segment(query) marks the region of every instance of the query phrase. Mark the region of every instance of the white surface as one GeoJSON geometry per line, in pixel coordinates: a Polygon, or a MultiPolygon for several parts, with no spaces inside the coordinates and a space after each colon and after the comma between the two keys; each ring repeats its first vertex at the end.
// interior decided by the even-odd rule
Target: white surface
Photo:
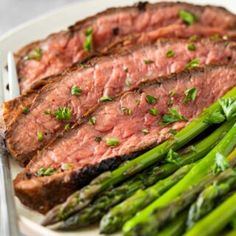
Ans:
{"type": "MultiPolygon", "coordinates": [[[[34,40],[43,38],[49,34],[64,29],[78,20],[103,10],[112,6],[117,6],[128,5],[137,1],[133,0],[87,0],[86,2],[82,1],[78,3],[66,6],[62,9],[29,22],[7,33],[0,38],[0,52],[1,50],[0,60],[3,60],[3,63],[6,63],[7,55],[7,51],[15,51],[24,45],[34,40]]],[[[60,235],[73,236],[94,236],[98,235],[98,230],[94,228],[78,232],[66,233],[60,233],[54,232],[38,225],[42,218],[41,215],[27,209],[17,201],[17,207],[20,217],[20,226],[23,233],[30,236],[56,236],[60,235]]],[[[234,12],[236,12],[236,1],[231,1],[227,0],[223,1],[218,0],[208,0],[207,3],[210,4],[220,5],[225,7],[234,12]]],[[[19,171],[19,167],[12,163],[13,178],[19,171]]],[[[207,2],[203,0],[197,1],[188,1],[197,4],[205,4],[207,2]]]]}

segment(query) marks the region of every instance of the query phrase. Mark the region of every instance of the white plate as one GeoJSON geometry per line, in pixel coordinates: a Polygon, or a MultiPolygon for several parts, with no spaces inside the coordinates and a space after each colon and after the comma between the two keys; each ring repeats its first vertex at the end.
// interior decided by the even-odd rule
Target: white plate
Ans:
{"type": "MultiPolygon", "coordinates": [[[[78,20],[82,19],[90,15],[92,15],[109,7],[126,5],[130,5],[138,1],[132,0],[88,0],[85,2],[80,2],[75,4],[71,4],[61,9],[26,23],[10,31],[0,38],[0,60],[6,63],[7,53],[9,51],[16,51],[26,44],[38,39],[46,37],[49,34],[64,29],[78,20]]],[[[41,226],[39,223],[42,220],[42,216],[26,208],[16,200],[18,213],[19,213],[20,227],[23,234],[31,236],[57,236],[61,235],[70,236],[94,236],[98,235],[98,229],[94,227],[79,232],[63,233],[55,232],[41,226]]],[[[236,2],[229,0],[208,0],[207,4],[212,4],[224,6],[233,12],[236,12],[236,2]]],[[[12,160],[11,167],[12,165],[12,173],[13,177],[21,170],[12,160]]],[[[206,4],[206,0],[202,0],[196,1],[192,0],[187,2],[206,4]]]]}

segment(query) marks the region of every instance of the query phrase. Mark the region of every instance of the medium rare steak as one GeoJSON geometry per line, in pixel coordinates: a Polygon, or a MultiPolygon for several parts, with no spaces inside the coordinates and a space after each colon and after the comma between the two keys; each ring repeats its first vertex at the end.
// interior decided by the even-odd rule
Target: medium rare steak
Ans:
{"type": "Polygon", "coordinates": [[[7,127],[6,136],[7,146],[13,157],[21,163],[21,165],[25,165],[37,151],[45,146],[58,136],[65,132],[73,126],[80,123],[83,118],[91,112],[97,105],[110,100],[118,94],[131,89],[137,87],[140,82],[150,80],[159,76],[166,76],[171,73],[183,71],[185,67],[191,67],[214,63],[227,63],[234,62],[236,58],[235,43],[222,41],[217,42],[208,39],[204,39],[192,43],[185,40],[181,40],[159,41],[155,44],[147,45],[140,47],[129,48],[125,52],[94,59],[88,67],[83,68],[77,67],[62,75],[58,76],[53,83],[49,83],[40,90],[35,92],[36,96],[31,94],[17,98],[15,100],[5,103],[4,111],[4,115],[7,127]]]}
{"type": "Polygon", "coordinates": [[[236,85],[236,66],[210,66],[205,68],[184,72],[177,75],[173,75],[167,79],[161,78],[142,84],[139,88],[125,93],[102,105],[80,126],[70,131],[40,152],[36,155],[22,173],[17,176],[14,182],[16,194],[24,204],[34,209],[44,213],[56,204],[65,200],[67,196],[77,189],[88,183],[91,179],[106,170],[110,170],[120,164],[122,160],[131,158],[154,146],[170,137],[173,130],[178,130],[185,126],[188,122],[201,113],[203,109],[211,104],[230,89],[236,85]]]}
{"type": "Polygon", "coordinates": [[[94,16],[78,22],[64,31],[50,35],[46,39],[29,44],[19,51],[16,55],[18,61],[17,66],[20,81],[21,93],[26,92],[34,82],[51,75],[60,73],[66,68],[70,66],[76,62],[80,61],[95,51],[98,51],[106,45],[114,41],[118,37],[135,33],[146,32],[165,26],[173,24],[186,25],[191,25],[191,24],[210,27],[214,27],[219,30],[230,30],[235,28],[236,24],[236,18],[233,14],[220,7],[206,6],[198,6],[185,3],[177,3],[163,2],[154,4],[140,3],[135,6],[109,9],[94,16]],[[192,15],[185,17],[187,12],[182,12],[183,9],[192,15]]]}

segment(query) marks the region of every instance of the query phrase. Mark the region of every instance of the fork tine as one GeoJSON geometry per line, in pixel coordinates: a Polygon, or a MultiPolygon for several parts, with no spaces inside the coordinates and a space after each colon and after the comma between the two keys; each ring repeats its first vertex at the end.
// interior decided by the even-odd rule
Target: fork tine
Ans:
{"type": "Polygon", "coordinates": [[[10,95],[11,99],[17,96],[19,96],[20,92],[19,91],[19,85],[17,75],[15,62],[14,57],[12,52],[9,52],[8,55],[8,75],[9,85],[10,95]]]}

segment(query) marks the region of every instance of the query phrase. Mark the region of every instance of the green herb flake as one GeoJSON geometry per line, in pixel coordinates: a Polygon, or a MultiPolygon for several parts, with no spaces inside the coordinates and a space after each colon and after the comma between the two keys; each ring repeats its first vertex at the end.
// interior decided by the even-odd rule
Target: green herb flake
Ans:
{"type": "Polygon", "coordinates": [[[29,53],[31,54],[29,54],[23,59],[28,60],[33,60],[40,61],[43,55],[43,52],[41,48],[35,48],[34,50],[29,53]]]}
{"type": "Polygon", "coordinates": [[[95,139],[96,142],[100,143],[102,139],[102,137],[98,136],[96,136],[95,139]]]}
{"type": "Polygon", "coordinates": [[[98,100],[101,102],[107,102],[112,101],[112,98],[108,96],[103,96],[98,100]]]}
{"type": "Polygon", "coordinates": [[[71,95],[76,96],[80,96],[82,92],[82,89],[75,85],[74,84],[71,88],[71,95]]]}
{"type": "Polygon", "coordinates": [[[64,130],[67,131],[71,128],[70,124],[66,124],[64,127],[64,130]]]}
{"type": "Polygon", "coordinates": [[[40,131],[38,131],[37,134],[37,138],[39,142],[42,142],[44,137],[42,132],[40,131]]]}
{"type": "Polygon", "coordinates": [[[225,119],[225,118],[224,114],[220,111],[215,111],[209,115],[204,121],[205,123],[210,124],[218,124],[222,123],[225,119]]]}
{"type": "Polygon", "coordinates": [[[132,115],[132,110],[126,107],[121,107],[121,110],[124,115],[129,115],[127,116],[132,115]]]}
{"type": "Polygon", "coordinates": [[[193,35],[189,38],[189,42],[193,42],[197,41],[198,37],[198,35],[193,35]]]}
{"type": "Polygon", "coordinates": [[[58,171],[56,169],[51,167],[47,168],[41,167],[43,168],[41,168],[36,172],[36,176],[50,176],[56,173],[58,171]]]}
{"type": "Polygon", "coordinates": [[[180,10],[179,15],[179,16],[184,23],[188,25],[191,25],[197,21],[197,17],[193,14],[188,11],[184,10],[180,10]]]}
{"type": "Polygon", "coordinates": [[[142,133],[145,135],[146,135],[150,132],[149,131],[147,128],[143,128],[145,129],[142,129],[142,133]]]}
{"type": "Polygon", "coordinates": [[[169,131],[168,132],[173,135],[176,135],[177,134],[177,130],[175,129],[171,129],[173,128],[169,129],[169,131]]]}
{"type": "Polygon", "coordinates": [[[219,99],[219,102],[223,111],[225,115],[225,116],[228,120],[236,116],[236,101],[230,98],[221,98],[223,99],[219,99]]]}
{"type": "Polygon", "coordinates": [[[190,51],[195,51],[196,49],[196,45],[194,43],[190,43],[187,45],[187,49],[190,51]]]}
{"type": "Polygon", "coordinates": [[[157,103],[157,98],[153,96],[149,95],[146,95],[145,100],[146,98],[147,103],[152,104],[152,105],[157,103]]]}
{"type": "Polygon", "coordinates": [[[70,108],[66,107],[59,107],[55,112],[54,114],[57,120],[63,121],[66,120],[70,120],[72,115],[72,110],[70,108]]]}
{"type": "Polygon", "coordinates": [[[166,53],[166,57],[169,58],[171,58],[175,56],[175,53],[172,49],[168,49],[166,53]]]}
{"type": "Polygon", "coordinates": [[[169,163],[171,163],[178,164],[180,160],[180,155],[178,153],[173,151],[173,149],[170,149],[168,152],[165,160],[169,163]]]}
{"type": "Polygon", "coordinates": [[[149,64],[153,64],[155,62],[152,60],[148,59],[144,59],[144,64],[149,65],[149,64]]]}
{"type": "Polygon", "coordinates": [[[190,62],[186,64],[185,68],[187,69],[191,69],[199,66],[200,62],[201,61],[197,58],[194,59],[190,61],[190,62]]]}
{"type": "Polygon", "coordinates": [[[92,125],[95,125],[96,123],[96,118],[97,117],[94,116],[90,117],[88,123],[92,125]]]}
{"type": "Polygon", "coordinates": [[[162,122],[165,124],[169,124],[179,121],[187,121],[187,118],[182,115],[178,112],[176,108],[169,108],[169,113],[162,116],[162,122]]]}
{"type": "Polygon", "coordinates": [[[197,89],[193,87],[194,88],[192,88],[185,90],[184,95],[185,93],[185,97],[183,102],[186,104],[190,102],[191,101],[195,101],[195,100],[197,96],[197,89]]]}
{"type": "Polygon", "coordinates": [[[26,114],[30,112],[28,111],[30,111],[28,107],[23,106],[22,109],[22,113],[26,114]]]}
{"type": "Polygon", "coordinates": [[[108,146],[114,147],[120,144],[120,142],[118,138],[117,138],[111,137],[113,138],[107,138],[106,143],[107,147],[108,146]]]}
{"type": "Polygon", "coordinates": [[[221,153],[217,153],[215,159],[215,164],[213,168],[214,175],[215,174],[217,174],[221,172],[226,170],[226,169],[230,167],[229,162],[227,160],[221,153]]]}
{"type": "Polygon", "coordinates": [[[73,168],[73,165],[70,163],[62,163],[61,165],[61,169],[65,171],[65,170],[69,170],[73,168]]]}
{"type": "Polygon", "coordinates": [[[158,114],[158,110],[155,108],[150,108],[149,110],[149,114],[153,116],[157,116],[158,114]]]}
{"type": "Polygon", "coordinates": [[[85,51],[90,52],[91,52],[93,44],[92,40],[93,40],[92,36],[93,32],[93,29],[90,27],[86,30],[85,35],[85,39],[84,44],[83,46],[85,51]]]}

